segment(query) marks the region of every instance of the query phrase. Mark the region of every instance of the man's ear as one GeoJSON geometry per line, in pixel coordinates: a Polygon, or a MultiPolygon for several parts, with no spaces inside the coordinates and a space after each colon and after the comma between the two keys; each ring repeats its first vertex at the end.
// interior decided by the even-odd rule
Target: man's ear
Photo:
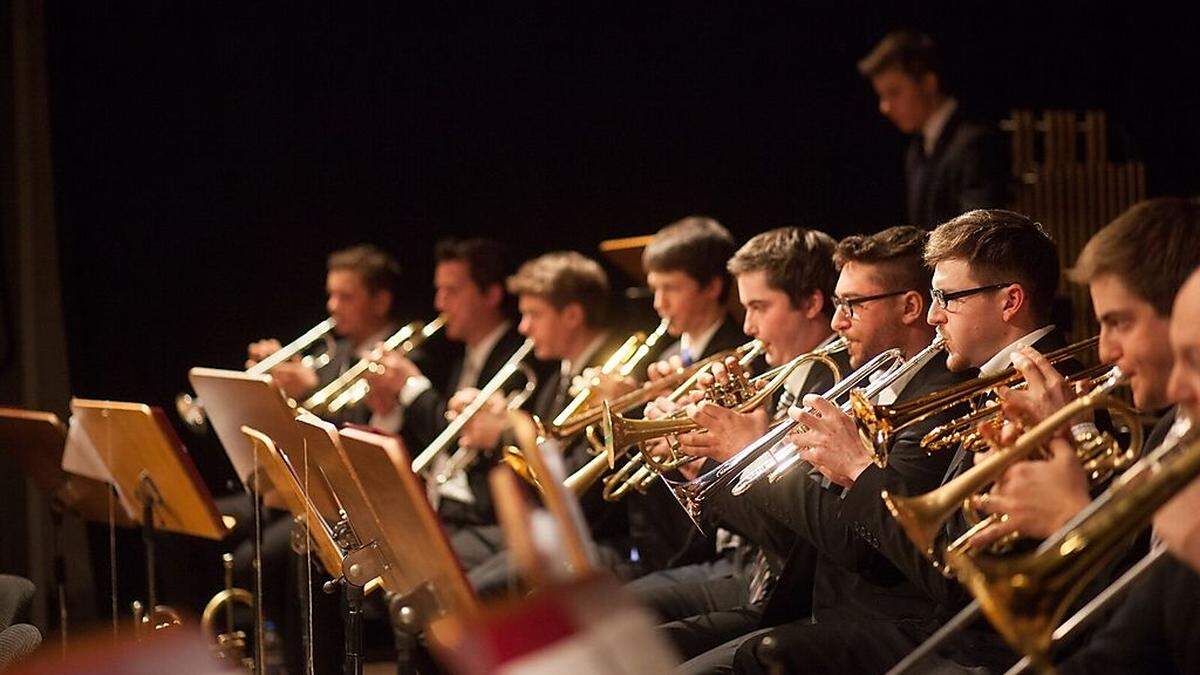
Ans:
{"type": "Polygon", "coordinates": [[[925,324],[928,309],[926,296],[916,291],[908,291],[902,297],[903,305],[901,318],[901,322],[906,325],[921,324],[925,324]]]}
{"type": "Polygon", "coordinates": [[[560,313],[567,325],[572,328],[577,329],[586,325],[586,313],[581,305],[576,302],[571,302],[564,306],[560,313]]]}
{"type": "Polygon", "coordinates": [[[388,316],[391,310],[393,298],[391,291],[386,289],[382,289],[373,293],[370,300],[372,313],[378,317],[384,318],[388,316]]]}
{"type": "Polygon", "coordinates": [[[1001,304],[1002,318],[1007,322],[1028,304],[1028,296],[1022,284],[1016,283],[1001,289],[1002,305],[1001,304]]]}
{"type": "Polygon", "coordinates": [[[919,80],[919,85],[923,93],[930,97],[941,92],[941,86],[940,77],[935,73],[931,71],[922,75],[919,80]]]}
{"type": "Polygon", "coordinates": [[[497,284],[493,284],[486,289],[483,294],[487,306],[494,309],[500,308],[504,302],[505,292],[501,285],[497,284]]]}
{"type": "Polygon", "coordinates": [[[801,298],[798,308],[806,319],[812,320],[819,316],[829,303],[829,300],[820,289],[814,289],[801,298]]]}

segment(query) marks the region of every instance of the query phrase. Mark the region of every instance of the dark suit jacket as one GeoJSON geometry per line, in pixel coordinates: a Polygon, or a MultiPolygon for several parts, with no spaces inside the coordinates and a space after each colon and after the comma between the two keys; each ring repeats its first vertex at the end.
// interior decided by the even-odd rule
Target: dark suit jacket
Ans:
{"type": "Polygon", "coordinates": [[[1002,139],[992,126],[965,119],[961,107],[952,114],[937,141],[931,156],[925,157],[921,135],[914,137],[908,150],[905,168],[907,192],[907,213],[909,224],[931,228],[966,211],[981,208],[1004,208],[1009,201],[1008,188],[1011,173],[1005,156],[1002,139]]]}
{"type": "MultiPolygon", "coordinates": [[[[644,494],[632,494],[626,497],[630,535],[637,548],[642,571],[650,571],[699,562],[715,558],[715,547],[711,538],[701,534],[680,507],[671,493],[661,482],[657,482],[644,494]]],[[[705,358],[713,354],[744,344],[747,340],[740,327],[731,317],[727,316],[699,358],[705,358]]],[[[679,341],[666,348],[660,358],[665,359],[679,353],[679,341]]]]}
{"type": "MultiPolygon", "coordinates": [[[[764,613],[764,623],[769,625],[811,614],[818,619],[839,617],[889,620],[928,621],[930,603],[889,564],[871,549],[847,508],[847,501],[836,490],[823,488],[801,468],[773,485],[761,483],[745,495],[763,516],[799,535],[764,613]]],[[[918,446],[922,436],[933,426],[952,417],[949,412],[898,432],[890,448],[888,468],[867,467],[847,494],[859,490],[864,479],[869,482],[873,474],[882,474],[913,491],[922,491],[938,485],[951,458],[945,454],[930,455],[918,446]]],[[[947,372],[944,357],[936,357],[925,365],[906,386],[897,402],[907,401],[966,379],[968,375],[947,372]]]]}
{"type": "MultiPolygon", "coordinates": [[[[453,394],[463,368],[463,359],[461,355],[452,365],[445,379],[417,397],[405,412],[405,422],[401,434],[412,455],[416,456],[446,427],[445,412],[449,396],[453,394]]],[[[476,503],[468,504],[450,499],[441,500],[438,513],[449,526],[493,524],[495,520],[487,479],[490,463],[477,461],[468,472],[468,481],[476,503]]],[[[475,385],[480,388],[487,384],[525,340],[513,327],[505,333],[488,355],[475,385]]],[[[513,383],[505,386],[505,392],[524,384],[519,376],[513,376],[513,383]]],[[[541,374],[547,371],[546,364],[539,364],[536,369],[541,374]]],[[[539,375],[539,387],[545,379],[544,375],[539,375]]]]}

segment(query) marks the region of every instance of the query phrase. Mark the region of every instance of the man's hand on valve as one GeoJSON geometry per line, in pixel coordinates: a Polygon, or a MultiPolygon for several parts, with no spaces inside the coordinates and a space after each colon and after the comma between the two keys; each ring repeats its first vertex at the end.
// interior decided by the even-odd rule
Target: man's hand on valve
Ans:
{"type": "Polygon", "coordinates": [[[682,358],[678,355],[674,355],[665,360],[658,361],[653,363],[648,367],[647,372],[648,381],[652,382],[668,376],[676,372],[683,367],[683,363],[682,358]]]}
{"type": "Polygon", "coordinates": [[[715,364],[710,372],[701,376],[698,381],[699,391],[691,393],[687,409],[689,418],[701,428],[678,436],[682,451],[688,455],[709,458],[722,463],[767,432],[769,415],[765,406],[746,413],[741,413],[706,400],[702,400],[704,391],[718,384],[727,387],[732,382],[745,378],[745,374],[735,358],[731,357],[723,364],[715,364]]]}
{"type": "MultiPolygon", "coordinates": [[[[316,373],[310,368],[302,365],[298,357],[290,361],[278,365],[269,372],[274,381],[290,398],[299,399],[316,387],[318,380],[316,373]]],[[[248,358],[246,362],[246,368],[250,368],[277,351],[281,348],[279,341],[274,339],[263,339],[250,344],[247,349],[248,358]]]]}
{"type": "Polygon", "coordinates": [[[1171,552],[1179,559],[1200,573],[1200,479],[1195,479],[1157,512],[1154,517],[1154,530],[1171,552]]]}
{"type": "MultiPolygon", "coordinates": [[[[459,436],[458,446],[481,451],[486,451],[497,447],[501,434],[508,426],[507,401],[501,394],[495,393],[464,426],[459,436]]],[[[459,391],[448,401],[446,417],[452,421],[478,396],[480,390],[468,388],[459,391]]]]}
{"type": "Polygon", "coordinates": [[[390,413],[399,403],[399,395],[410,378],[421,375],[419,368],[410,360],[398,352],[393,351],[384,354],[377,359],[374,367],[363,376],[370,388],[364,402],[373,413],[383,415],[390,413]]]}
{"type": "Polygon", "coordinates": [[[1064,439],[1056,438],[1049,443],[1050,456],[1046,459],[1019,462],[1010,467],[993,486],[989,492],[972,498],[973,506],[983,514],[1004,514],[1006,518],[984,529],[971,539],[972,548],[980,549],[1014,532],[1020,537],[1045,538],[1059,529],[1091,502],[1087,477],[1071,444],[1064,439]]]}
{"type": "Polygon", "coordinates": [[[799,424],[796,431],[787,438],[796,445],[802,458],[806,460],[833,482],[844,487],[849,487],[872,462],[866,439],[862,438],[852,419],[831,402],[817,395],[809,394],[803,398],[804,407],[794,406],[789,409],[789,416],[799,424]]]}
{"type": "MultiPolygon", "coordinates": [[[[1026,385],[1023,389],[1000,388],[997,393],[1002,402],[1005,417],[1016,422],[1025,429],[1036,425],[1077,397],[1077,393],[1068,382],[1043,355],[1031,347],[1025,347],[1012,354],[1013,364],[1025,379],[1026,385]]],[[[1071,424],[1087,421],[1085,416],[1071,421],[1071,424]]]]}

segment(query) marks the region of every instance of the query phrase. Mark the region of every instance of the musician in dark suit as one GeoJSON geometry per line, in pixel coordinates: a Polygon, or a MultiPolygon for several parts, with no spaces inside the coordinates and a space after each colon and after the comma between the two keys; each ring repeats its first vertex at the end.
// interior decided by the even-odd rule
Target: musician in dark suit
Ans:
{"type": "Polygon", "coordinates": [[[870,81],[879,99],[879,110],[902,132],[913,136],[906,156],[905,171],[907,216],[909,224],[931,228],[968,210],[1001,207],[1007,205],[1009,173],[1001,139],[994,128],[967,117],[956,99],[947,94],[933,42],[928,36],[908,31],[897,31],[887,35],[858,65],[859,73],[870,81]]]}
{"type": "MultiPolygon", "coordinates": [[[[1154,515],[1154,530],[1169,552],[1130,592],[1091,640],[1056,668],[1063,673],[1117,672],[1190,673],[1200,671],[1200,479],[1195,479],[1154,515]]],[[[1170,339],[1174,360],[1166,394],[1177,405],[1181,416],[1193,421],[1200,420],[1200,347],[1200,272],[1194,272],[1178,293],[1171,316],[1170,339]]]]}
{"type": "MultiPolygon", "coordinates": [[[[649,368],[649,378],[654,379],[677,368],[743,344],[745,339],[740,326],[728,313],[726,305],[732,282],[725,265],[735,251],[734,239],[723,226],[711,218],[690,216],[665,227],[655,234],[643,253],[643,267],[647,272],[647,282],[654,295],[654,308],[661,318],[669,320],[669,334],[679,339],[664,350],[660,361],[649,368]]],[[[632,562],[643,572],[668,568],[712,559],[716,555],[713,540],[700,534],[680,510],[666,487],[655,482],[644,494],[631,494],[626,499],[631,535],[634,545],[632,562]]]]}
{"type": "MultiPolygon", "coordinates": [[[[505,247],[495,241],[482,239],[440,241],[435,250],[434,307],[445,320],[445,338],[464,347],[462,352],[436,384],[411,360],[395,352],[382,358],[383,373],[370,376],[371,391],[366,402],[373,412],[372,425],[388,431],[399,431],[414,458],[445,428],[448,397],[462,390],[475,391],[490,381],[524,341],[507,316],[504,284],[511,257],[505,247]]],[[[429,489],[443,525],[448,529],[452,544],[466,567],[479,563],[500,548],[501,540],[487,485],[487,465],[473,465],[464,471],[447,471],[448,451],[434,461],[428,472],[429,489]]],[[[508,388],[521,384],[514,381],[508,388]]]]}
{"type": "MultiPolygon", "coordinates": [[[[883,565],[858,563],[859,559],[872,559],[867,548],[837,516],[840,506],[839,485],[821,481],[804,462],[773,485],[764,479],[740,497],[721,490],[710,508],[734,523],[766,523],[762,526],[776,531],[771,540],[787,543],[782,552],[786,558],[772,593],[757,609],[757,616],[743,611],[740,634],[725,636],[728,641],[684,664],[688,673],[730,668],[738,644],[756,629],[803,617],[810,623],[814,615],[832,631],[844,620],[891,619],[898,626],[923,617],[920,594],[883,565]]],[[[835,260],[841,269],[832,303],[837,307],[830,325],[849,341],[850,367],[858,367],[885,350],[897,346],[908,359],[922,352],[933,338],[933,329],[925,321],[929,272],[920,259],[926,234],[917,228],[899,227],[873,235],[849,237],[838,245],[835,260]]],[[[936,484],[945,469],[948,458],[929,455],[915,446],[924,430],[903,431],[891,448],[891,472],[913,484],[936,484]]],[[[946,370],[943,357],[927,352],[910,376],[893,381],[879,396],[883,403],[908,400],[962,379],[946,370]]],[[[737,614],[723,612],[678,623],[676,642],[692,641],[707,634],[718,637],[720,628],[737,626],[737,614]]],[[[798,435],[801,444],[820,442],[814,435],[798,435]]]]}
{"type": "MultiPolygon", "coordinates": [[[[537,357],[559,364],[545,378],[533,402],[532,411],[538,418],[550,422],[574,399],[573,384],[590,379],[587,374],[602,364],[624,341],[626,336],[610,331],[608,314],[609,286],[606,274],[596,262],[576,252],[556,252],[543,255],[524,264],[508,281],[508,290],[517,298],[521,314],[520,331],[533,342],[537,357]]],[[[593,489],[581,496],[581,508],[598,548],[600,563],[619,574],[627,574],[630,545],[623,505],[603,502],[599,490],[593,489]]],[[[488,450],[500,445],[508,422],[498,401],[474,417],[464,430],[461,441],[465,446],[488,450]]],[[[503,588],[511,573],[508,557],[501,552],[470,571],[471,582],[480,593],[494,592],[503,588]]],[[[565,474],[569,475],[592,459],[587,439],[581,434],[557,441],[565,474]]],[[[607,388],[595,394],[598,399],[610,398],[627,390],[607,388]]],[[[458,402],[451,401],[451,410],[458,402]]]]}
{"type": "MultiPolygon", "coordinates": [[[[740,300],[746,310],[744,332],[763,342],[767,365],[780,366],[800,355],[828,345],[836,338],[829,326],[835,269],[832,258],[835,241],[823,232],[792,227],[768,231],[751,238],[726,264],[737,281],[740,300]]],[[[755,525],[721,530],[724,523],[718,519],[706,524],[706,531],[716,533],[718,559],[657,571],[630,584],[631,590],[664,621],[674,622],[709,613],[758,606],[776,567],[767,560],[771,555],[780,560],[776,547],[762,546],[766,538],[755,525]]],[[[811,362],[799,367],[769,403],[753,412],[741,413],[707,404],[693,415],[705,431],[679,435],[680,451],[697,456],[731,455],[766,432],[772,418],[786,410],[799,394],[827,389],[833,383],[833,374],[826,365],[811,362]]],[[[696,461],[681,469],[679,478],[692,479],[716,463],[696,461]]],[[[665,415],[682,406],[659,399],[647,411],[649,418],[665,415]]],[[[848,364],[843,349],[832,357],[841,373],[847,372],[848,364]]],[[[728,382],[728,371],[724,366],[714,366],[718,380],[728,382]]],[[[701,648],[680,643],[685,652],[701,648]]],[[[738,370],[731,357],[728,370],[738,370]]],[[[704,377],[702,384],[711,384],[713,377],[704,377]]]]}

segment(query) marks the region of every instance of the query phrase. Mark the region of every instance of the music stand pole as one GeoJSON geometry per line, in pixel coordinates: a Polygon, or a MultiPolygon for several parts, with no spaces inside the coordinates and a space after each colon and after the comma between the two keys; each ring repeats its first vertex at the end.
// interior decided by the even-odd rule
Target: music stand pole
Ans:
{"type": "Polygon", "coordinates": [[[144,546],[147,580],[147,615],[153,624],[153,616],[157,607],[156,568],[155,546],[156,536],[154,520],[154,504],[161,499],[154,483],[148,474],[143,474],[139,480],[138,498],[142,501],[142,537],[144,546]]]}

